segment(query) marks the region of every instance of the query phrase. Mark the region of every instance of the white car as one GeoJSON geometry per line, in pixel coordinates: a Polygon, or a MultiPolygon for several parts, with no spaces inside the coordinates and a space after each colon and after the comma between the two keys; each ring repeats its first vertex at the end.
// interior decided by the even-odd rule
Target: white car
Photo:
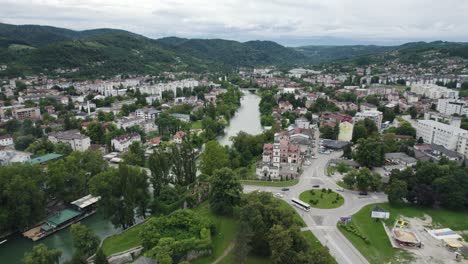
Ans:
{"type": "Polygon", "coordinates": [[[284,195],[280,193],[276,193],[275,196],[279,198],[283,198],[284,196],[284,195]]]}
{"type": "Polygon", "coordinates": [[[338,187],[337,186],[336,191],[343,192],[344,192],[344,188],[340,187],[338,187]]]}

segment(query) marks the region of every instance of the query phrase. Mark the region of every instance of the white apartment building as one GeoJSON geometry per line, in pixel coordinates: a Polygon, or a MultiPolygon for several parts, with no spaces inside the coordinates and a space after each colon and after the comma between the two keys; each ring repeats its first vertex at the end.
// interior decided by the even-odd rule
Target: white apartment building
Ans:
{"type": "Polygon", "coordinates": [[[417,138],[421,137],[424,141],[424,143],[441,145],[447,149],[452,150],[464,155],[466,157],[468,157],[468,131],[457,127],[431,120],[418,120],[416,128],[417,134],[417,138]]]}
{"type": "Polygon", "coordinates": [[[141,142],[141,138],[139,134],[137,133],[133,133],[129,134],[126,134],[118,137],[111,140],[111,144],[116,151],[123,152],[127,151],[130,145],[134,142],[141,142]]]}
{"type": "Polygon", "coordinates": [[[146,120],[145,118],[136,116],[134,117],[123,117],[115,121],[117,128],[125,130],[128,128],[135,126],[140,126],[144,131],[146,133],[152,132],[157,130],[157,126],[153,120],[146,120]]]}
{"type": "Polygon", "coordinates": [[[14,144],[14,142],[12,136],[8,135],[2,135],[4,136],[0,136],[0,146],[9,146],[14,144]]]}
{"type": "Polygon", "coordinates": [[[355,125],[360,120],[368,119],[372,120],[376,125],[377,129],[380,131],[382,125],[383,113],[379,111],[366,111],[362,112],[357,112],[353,119],[355,125]]]}
{"type": "Polygon", "coordinates": [[[71,149],[75,151],[85,151],[90,147],[91,143],[90,138],[87,136],[80,134],[80,130],[67,130],[69,131],[64,131],[49,133],[48,138],[51,142],[55,144],[59,142],[61,142],[70,145],[71,149]]]}
{"type": "Polygon", "coordinates": [[[451,99],[439,99],[437,105],[437,111],[446,115],[451,115],[455,114],[460,115],[467,115],[468,113],[468,104],[467,102],[463,100],[451,99]]]}
{"type": "Polygon", "coordinates": [[[411,86],[411,92],[418,94],[423,95],[431,99],[449,98],[453,98],[455,99],[459,97],[459,92],[455,90],[433,84],[414,84],[412,85],[411,86]]]}
{"type": "Polygon", "coordinates": [[[310,127],[310,122],[307,118],[303,117],[302,117],[295,119],[295,123],[296,127],[300,128],[307,129],[310,127]]]}
{"type": "Polygon", "coordinates": [[[155,120],[159,113],[160,112],[152,108],[143,108],[141,109],[137,109],[135,112],[135,116],[143,118],[146,120],[155,120]]]}
{"type": "Polygon", "coordinates": [[[163,91],[172,91],[175,95],[178,88],[182,89],[187,88],[192,89],[198,86],[199,86],[199,81],[192,79],[185,79],[183,80],[175,81],[167,83],[160,83],[152,85],[148,85],[137,87],[139,88],[141,93],[146,93],[150,95],[161,95],[163,91]]]}

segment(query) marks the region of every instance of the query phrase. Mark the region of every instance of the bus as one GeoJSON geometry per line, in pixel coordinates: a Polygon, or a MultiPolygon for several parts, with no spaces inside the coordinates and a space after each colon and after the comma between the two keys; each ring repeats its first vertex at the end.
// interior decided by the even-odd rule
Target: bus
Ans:
{"type": "Polygon", "coordinates": [[[310,205],[301,201],[297,199],[291,199],[292,203],[292,205],[297,207],[305,211],[309,212],[310,210],[310,205]]]}

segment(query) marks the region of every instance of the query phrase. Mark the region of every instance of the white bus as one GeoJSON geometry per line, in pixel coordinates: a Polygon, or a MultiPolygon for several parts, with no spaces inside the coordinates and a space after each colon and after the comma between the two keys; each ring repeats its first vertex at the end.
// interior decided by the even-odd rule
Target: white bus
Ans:
{"type": "Polygon", "coordinates": [[[310,212],[310,205],[301,201],[297,199],[291,199],[292,203],[292,205],[297,207],[308,212],[309,210],[310,212]]]}

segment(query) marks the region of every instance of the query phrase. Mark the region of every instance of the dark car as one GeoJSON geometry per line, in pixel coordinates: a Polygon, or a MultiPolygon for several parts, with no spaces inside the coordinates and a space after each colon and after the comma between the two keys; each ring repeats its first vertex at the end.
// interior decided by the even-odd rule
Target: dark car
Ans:
{"type": "Polygon", "coordinates": [[[368,192],[364,191],[362,191],[358,193],[360,194],[358,195],[368,195],[368,192]]]}
{"type": "Polygon", "coordinates": [[[314,188],[319,188],[321,186],[317,184],[312,186],[314,188]]]}
{"type": "Polygon", "coordinates": [[[282,188],[281,191],[289,191],[289,188],[282,188]]]}

